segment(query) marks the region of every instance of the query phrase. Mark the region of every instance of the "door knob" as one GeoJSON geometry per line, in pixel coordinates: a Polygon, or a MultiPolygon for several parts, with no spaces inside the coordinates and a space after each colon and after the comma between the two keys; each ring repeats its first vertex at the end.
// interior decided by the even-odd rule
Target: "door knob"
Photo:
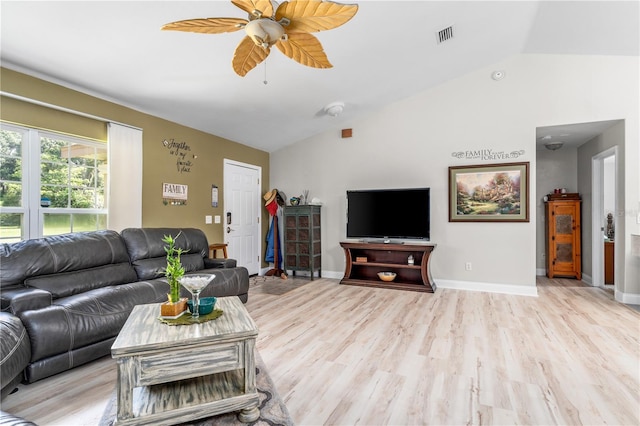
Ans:
{"type": "Polygon", "coordinates": [[[229,233],[235,230],[231,229],[228,225],[227,229],[227,233],[229,233]]]}

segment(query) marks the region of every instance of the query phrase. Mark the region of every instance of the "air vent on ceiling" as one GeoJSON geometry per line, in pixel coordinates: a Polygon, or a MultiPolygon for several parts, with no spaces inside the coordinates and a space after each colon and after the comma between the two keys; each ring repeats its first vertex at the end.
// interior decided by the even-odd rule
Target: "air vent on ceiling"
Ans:
{"type": "Polygon", "coordinates": [[[453,38],[454,33],[453,32],[453,26],[449,26],[441,30],[436,33],[438,45],[453,38]]]}

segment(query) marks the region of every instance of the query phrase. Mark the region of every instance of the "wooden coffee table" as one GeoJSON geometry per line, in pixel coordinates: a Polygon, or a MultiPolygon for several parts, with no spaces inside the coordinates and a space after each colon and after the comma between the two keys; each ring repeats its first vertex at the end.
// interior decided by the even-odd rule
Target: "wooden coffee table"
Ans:
{"type": "Polygon", "coordinates": [[[200,324],[170,326],[162,323],[157,319],[160,311],[159,304],[138,305],[133,310],[110,350],[117,363],[117,404],[116,425],[161,424],[175,424],[228,412],[239,411],[238,417],[241,422],[251,422],[259,418],[259,400],[256,385],[254,347],[258,331],[254,322],[239,299],[235,296],[218,298],[215,309],[223,309],[223,315],[215,320],[200,324]]]}

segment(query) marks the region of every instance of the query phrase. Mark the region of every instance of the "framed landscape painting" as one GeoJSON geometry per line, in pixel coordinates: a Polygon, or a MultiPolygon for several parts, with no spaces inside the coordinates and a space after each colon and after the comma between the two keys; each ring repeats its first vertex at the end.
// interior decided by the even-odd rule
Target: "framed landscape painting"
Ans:
{"type": "Polygon", "coordinates": [[[529,162],[449,167],[449,222],[529,222],[529,162]]]}

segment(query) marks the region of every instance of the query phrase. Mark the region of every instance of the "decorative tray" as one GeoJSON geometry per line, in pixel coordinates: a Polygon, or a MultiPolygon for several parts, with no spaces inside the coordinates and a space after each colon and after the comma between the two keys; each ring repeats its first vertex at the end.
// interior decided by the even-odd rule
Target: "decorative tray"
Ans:
{"type": "Polygon", "coordinates": [[[188,310],[186,310],[175,316],[166,316],[160,315],[159,318],[165,320],[174,320],[179,318],[187,314],[191,315],[190,314],[188,310]]]}

